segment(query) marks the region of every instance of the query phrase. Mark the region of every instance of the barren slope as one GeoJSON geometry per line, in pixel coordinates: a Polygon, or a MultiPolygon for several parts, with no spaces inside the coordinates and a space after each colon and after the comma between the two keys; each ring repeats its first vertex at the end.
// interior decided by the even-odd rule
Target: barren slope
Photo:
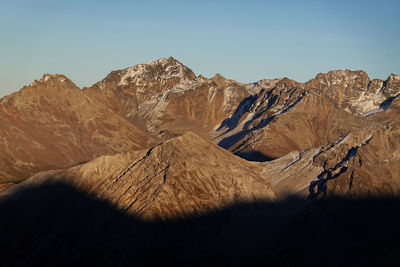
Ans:
{"type": "Polygon", "coordinates": [[[375,80],[371,81],[364,71],[333,71],[326,74],[318,74],[316,78],[304,84],[287,79],[263,80],[247,87],[252,96],[244,99],[232,116],[224,121],[213,135],[213,140],[223,147],[249,160],[264,161],[280,157],[292,151],[300,151],[311,148],[315,148],[332,141],[355,130],[375,127],[385,121],[397,120],[399,112],[400,76],[392,74],[386,81],[375,80]]]}
{"type": "Polygon", "coordinates": [[[310,191],[310,197],[325,197],[341,195],[344,196],[397,196],[400,191],[400,146],[399,142],[400,136],[400,123],[386,125],[381,128],[371,130],[367,132],[363,131],[356,132],[349,135],[342,141],[340,149],[336,146],[329,148],[315,159],[324,170],[320,173],[315,181],[311,184],[310,191]]]}
{"type": "Polygon", "coordinates": [[[260,164],[263,171],[263,177],[269,182],[280,197],[295,194],[299,194],[310,199],[340,196],[341,197],[363,197],[396,196],[400,191],[400,146],[398,141],[400,137],[400,123],[392,123],[387,125],[369,129],[354,131],[320,147],[298,152],[293,152],[273,161],[260,164]]]}
{"type": "Polygon", "coordinates": [[[150,146],[152,142],[151,138],[111,109],[94,98],[86,95],[68,79],[62,75],[51,75],[45,74],[43,78],[22,89],[18,92],[0,99],[0,183],[20,181],[32,175],[37,171],[49,169],[64,168],[80,162],[85,162],[105,154],[113,154],[127,150],[142,149],[150,146]]]}
{"type": "Polygon", "coordinates": [[[360,127],[366,127],[367,123],[364,119],[348,113],[340,108],[331,100],[313,91],[306,90],[302,84],[285,78],[277,82],[272,89],[262,90],[250,99],[246,99],[247,103],[242,103],[245,108],[235,114],[230,120],[223,123],[216,133],[215,142],[235,153],[251,160],[263,161],[280,157],[292,151],[301,151],[306,149],[320,146],[360,127]]]}
{"type": "Polygon", "coordinates": [[[144,218],[169,217],[176,217],[192,214],[197,214],[221,208],[232,203],[259,200],[272,200],[275,196],[268,182],[261,178],[261,173],[254,163],[248,162],[209,142],[192,133],[188,132],[182,136],[170,140],[146,151],[130,152],[113,156],[103,156],[88,163],[64,170],[41,172],[20,184],[9,189],[9,194],[25,187],[48,182],[55,179],[71,183],[78,188],[94,195],[99,198],[108,200],[115,205],[128,212],[144,218]]]}

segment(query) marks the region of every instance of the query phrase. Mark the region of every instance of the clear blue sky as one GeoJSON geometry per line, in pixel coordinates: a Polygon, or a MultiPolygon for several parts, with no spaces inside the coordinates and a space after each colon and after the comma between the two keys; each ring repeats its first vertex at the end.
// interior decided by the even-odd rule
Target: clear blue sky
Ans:
{"type": "Polygon", "coordinates": [[[373,1],[364,0],[306,1],[259,1],[253,0],[241,1],[209,0],[197,1],[88,1],[0,0],[0,96],[13,92],[41,77],[43,73],[63,73],[81,87],[90,85],[106,76],[110,71],[165,57],[173,56],[195,72],[209,77],[218,72],[227,77],[243,82],[252,82],[260,79],[286,76],[301,81],[306,81],[320,72],[326,72],[333,69],[362,69],[368,72],[371,78],[385,78],[391,73],[400,73],[400,1],[379,0],[373,1]]]}

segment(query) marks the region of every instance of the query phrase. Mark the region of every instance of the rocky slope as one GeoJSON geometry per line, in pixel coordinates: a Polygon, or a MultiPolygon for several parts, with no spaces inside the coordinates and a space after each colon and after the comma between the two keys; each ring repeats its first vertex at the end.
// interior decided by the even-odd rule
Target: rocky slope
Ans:
{"type": "Polygon", "coordinates": [[[399,76],[392,74],[386,81],[376,80],[371,81],[364,71],[333,71],[326,74],[318,74],[316,78],[304,84],[287,79],[264,80],[248,86],[248,90],[252,93],[251,97],[244,99],[232,117],[224,121],[214,134],[213,140],[234,153],[250,160],[263,161],[278,158],[292,151],[301,151],[305,149],[314,148],[333,141],[342,136],[358,129],[367,129],[387,121],[396,120],[399,113],[398,98],[400,93],[399,76]]]}
{"type": "Polygon", "coordinates": [[[359,196],[397,196],[400,191],[400,148],[398,140],[400,136],[400,124],[396,123],[366,132],[361,131],[349,134],[335,146],[326,148],[315,159],[319,165],[323,167],[323,171],[319,174],[316,180],[311,183],[310,188],[310,198],[319,197],[342,196],[346,197],[359,196]]]}
{"type": "Polygon", "coordinates": [[[271,89],[261,90],[243,103],[243,108],[228,120],[216,131],[214,140],[223,147],[251,160],[263,161],[280,157],[292,151],[299,151],[320,146],[356,129],[367,127],[368,122],[364,119],[349,113],[340,108],[330,99],[314,91],[308,89],[302,84],[285,78],[277,82],[271,89]]]}
{"type": "Polygon", "coordinates": [[[105,154],[113,154],[131,149],[142,149],[154,143],[148,135],[127,121],[121,116],[96,99],[83,93],[78,87],[63,75],[53,75],[45,74],[43,78],[25,87],[18,92],[2,98],[0,102],[0,183],[20,181],[29,177],[40,170],[63,168],[82,162],[86,162],[105,154]]]}
{"type": "Polygon", "coordinates": [[[275,199],[275,194],[268,183],[261,177],[261,173],[254,163],[248,162],[209,142],[192,133],[188,132],[182,136],[174,138],[148,150],[134,151],[112,156],[103,156],[87,163],[64,170],[57,170],[38,173],[22,183],[7,190],[2,194],[18,195],[18,192],[25,188],[56,181],[68,182],[79,190],[89,193],[97,198],[106,200],[128,213],[144,218],[173,218],[209,212],[237,202],[265,201],[275,199]]]}
{"type": "Polygon", "coordinates": [[[313,199],[318,198],[341,197],[349,198],[354,197],[394,197],[398,195],[400,188],[400,169],[399,144],[396,140],[400,137],[399,122],[367,130],[354,131],[322,146],[302,151],[294,151],[274,161],[261,163],[264,178],[270,183],[277,194],[281,197],[297,195],[313,199]]]}
{"type": "Polygon", "coordinates": [[[155,138],[165,140],[183,133],[187,130],[192,130],[204,136],[225,118],[233,113],[240,101],[249,94],[245,87],[239,83],[217,75],[210,80],[201,75],[197,77],[192,71],[174,58],[170,57],[135,66],[125,69],[111,72],[106,78],[90,87],[83,90],[101,100],[140,128],[148,132],[155,138]]]}
{"type": "Polygon", "coordinates": [[[378,79],[371,80],[364,71],[355,71],[346,70],[342,71],[332,71],[325,74],[319,74],[313,79],[306,83],[306,87],[310,90],[316,91],[335,101],[340,107],[351,113],[366,116],[372,115],[374,112],[378,112],[386,109],[388,106],[384,101],[388,99],[397,97],[400,93],[400,76],[393,74],[390,75],[386,81],[378,79]]]}

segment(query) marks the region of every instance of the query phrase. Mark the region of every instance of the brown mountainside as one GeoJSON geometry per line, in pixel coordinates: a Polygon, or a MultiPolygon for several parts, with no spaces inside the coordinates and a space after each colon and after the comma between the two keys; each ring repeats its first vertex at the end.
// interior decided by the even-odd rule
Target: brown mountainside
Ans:
{"type": "Polygon", "coordinates": [[[400,188],[400,170],[399,141],[395,141],[400,137],[399,122],[390,125],[380,126],[366,130],[354,131],[322,146],[302,151],[294,151],[274,161],[260,163],[263,170],[263,176],[272,186],[279,197],[284,197],[290,195],[300,195],[309,199],[333,197],[392,197],[398,195],[400,188]]]}
{"type": "Polygon", "coordinates": [[[303,84],[285,78],[277,82],[272,89],[261,91],[248,100],[247,107],[226,122],[216,133],[215,141],[224,147],[251,160],[259,160],[271,158],[277,158],[296,150],[300,151],[310,148],[317,147],[334,140],[351,131],[366,127],[369,123],[363,118],[349,113],[342,109],[332,100],[312,90],[307,90],[303,84]]]}
{"type": "Polygon", "coordinates": [[[82,162],[86,162],[105,154],[113,154],[127,150],[136,149],[142,149],[154,143],[148,135],[127,121],[108,107],[94,98],[85,94],[68,79],[62,75],[51,75],[45,74],[43,78],[22,89],[18,92],[5,97],[1,99],[0,124],[0,182],[15,182],[25,179],[41,170],[63,168],[82,162]]]}
{"type": "Polygon", "coordinates": [[[125,69],[111,72],[106,78],[89,88],[85,88],[85,92],[101,100],[140,128],[150,133],[154,138],[164,140],[183,133],[188,130],[194,131],[204,136],[218,125],[223,119],[232,114],[241,100],[249,95],[245,87],[239,83],[217,75],[210,80],[201,75],[197,77],[192,71],[174,58],[171,57],[150,62],[146,64],[141,64],[125,69]]]}
{"type": "Polygon", "coordinates": [[[158,218],[179,217],[187,215],[205,213],[238,202],[248,202],[274,199],[275,195],[267,181],[261,177],[261,170],[256,167],[256,163],[248,162],[209,142],[192,133],[188,132],[181,136],[167,141],[148,150],[136,151],[110,156],[102,156],[88,163],[79,165],[65,170],[48,171],[39,173],[24,182],[9,189],[9,194],[29,186],[59,180],[70,183],[74,186],[99,198],[107,200],[127,212],[143,218],[158,218]]]}

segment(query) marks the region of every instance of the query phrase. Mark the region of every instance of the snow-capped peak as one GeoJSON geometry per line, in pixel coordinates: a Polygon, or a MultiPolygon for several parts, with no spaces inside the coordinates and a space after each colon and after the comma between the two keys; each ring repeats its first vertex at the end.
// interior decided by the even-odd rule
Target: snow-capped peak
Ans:
{"type": "Polygon", "coordinates": [[[149,81],[153,81],[155,80],[159,81],[166,80],[174,78],[183,79],[191,79],[195,78],[194,73],[187,67],[178,61],[171,57],[167,58],[163,58],[155,61],[153,61],[143,64],[139,64],[122,70],[122,75],[118,84],[119,85],[129,85],[127,84],[144,85],[149,81]]]}

